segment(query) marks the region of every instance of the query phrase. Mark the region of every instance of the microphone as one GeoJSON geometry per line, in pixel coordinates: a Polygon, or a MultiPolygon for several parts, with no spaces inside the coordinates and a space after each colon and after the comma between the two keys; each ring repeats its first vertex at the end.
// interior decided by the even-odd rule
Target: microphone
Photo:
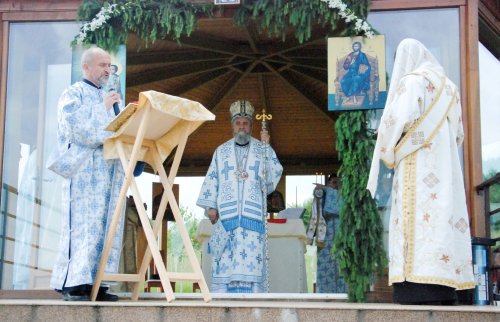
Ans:
{"type": "MultiPolygon", "coordinates": [[[[120,112],[119,106],[118,102],[114,102],[116,103],[113,103],[113,108],[115,115],[115,116],[119,114],[120,112]]],[[[109,88],[108,92],[115,92],[116,90],[117,89],[111,88],[109,88]]]]}
{"type": "Polygon", "coordinates": [[[117,102],[116,101],[113,105],[113,108],[115,115],[118,115],[120,112],[119,106],[117,102]]]}
{"type": "MultiPolygon", "coordinates": [[[[145,162],[143,161],[137,161],[136,165],[133,172],[134,177],[137,177],[141,175],[144,170],[145,166],[145,162]]],[[[113,109],[116,116],[117,115],[120,113],[119,105],[116,101],[113,105],[113,109]]],[[[115,88],[110,88],[109,87],[108,92],[112,92],[116,91],[115,88]]]]}

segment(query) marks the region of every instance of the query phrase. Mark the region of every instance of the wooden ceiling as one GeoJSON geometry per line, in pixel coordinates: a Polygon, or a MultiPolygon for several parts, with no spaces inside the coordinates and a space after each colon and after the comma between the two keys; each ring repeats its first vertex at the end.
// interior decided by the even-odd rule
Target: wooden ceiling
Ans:
{"type": "MultiPolygon", "coordinates": [[[[327,111],[327,59],[326,36],[322,28],[316,28],[310,41],[300,44],[291,33],[284,39],[259,33],[254,26],[240,27],[234,26],[232,18],[201,19],[197,30],[189,37],[182,38],[179,44],[174,41],[162,40],[147,48],[132,35],[127,48],[127,102],[136,100],[140,91],[153,90],[198,101],[216,115],[216,120],[204,124],[189,137],[178,174],[184,176],[205,175],[216,147],[232,137],[228,108],[233,101],[241,99],[249,100],[260,114],[262,108],[273,115],[270,123],[271,143],[284,167],[285,174],[314,174],[318,172],[328,173],[337,169],[339,164],[335,146],[334,124],[337,114],[327,111]]],[[[253,136],[259,138],[260,122],[254,121],[253,136]]],[[[168,167],[171,160],[167,159],[164,166],[168,167]]]]}

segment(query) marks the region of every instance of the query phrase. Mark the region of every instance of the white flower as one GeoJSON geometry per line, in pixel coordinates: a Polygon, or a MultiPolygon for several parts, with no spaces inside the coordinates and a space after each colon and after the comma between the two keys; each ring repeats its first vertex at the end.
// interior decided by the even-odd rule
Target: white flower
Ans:
{"type": "MultiPolygon", "coordinates": [[[[99,28],[105,24],[107,20],[111,18],[113,14],[113,12],[117,12],[119,10],[115,10],[117,6],[116,4],[109,5],[108,5],[101,8],[101,9],[91,21],[86,23],[81,27],[80,32],[77,38],[76,37],[77,44],[82,44],[85,40],[87,36],[87,31],[94,31],[99,28]]],[[[122,9],[126,8],[122,5],[122,9]]]]}
{"type": "MultiPolygon", "coordinates": [[[[127,4],[121,5],[118,8],[117,4],[108,4],[102,8],[91,21],[86,23],[81,27],[79,35],[75,38],[78,44],[82,44],[86,39],[88,31],[94,31],[104,25],[113,15],[122,10],[126,10],[127,4]]],[[[329,8],[335,9],[339,9],[339,16],[347,22],[355,21],[355,31],[363,31],[368,38],[373,37],[374,33],[367,22],[357,17],[347,6],[342,0],[320,0],[323,2],[327,3],[329,8]]]]}
{"type": "Polygon", "coordinates": [[[354,13],[354,12],[350,10],[344,2],[340,0],[320,0],[323,2],[328,3],[328,7],[334,9],[339,9],[339,16],[343,19],[348,23],[355,20],[355,31],[363,31],[368,38],[372,38],[374,34],[370,26],[367,22],[362,19],[358,18],[354,13]]]}

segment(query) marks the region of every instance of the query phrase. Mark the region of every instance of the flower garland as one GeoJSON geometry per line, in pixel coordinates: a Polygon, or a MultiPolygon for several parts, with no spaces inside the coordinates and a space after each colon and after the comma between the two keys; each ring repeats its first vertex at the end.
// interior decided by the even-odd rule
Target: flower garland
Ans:
{"type": "MultiPolygon", "coordinates": [[[[86,23],[81,27],[78,35],[75,39],[77,45],[82,45],[87,37],[87,32],[93,32],[97,29],[101,28],[106,22],[109,19],[113,16],[117,16],[120,10],[115,10],[118,5],[116,4],[110,4],[106,3],[91,21],[86,23]]],[[[123,4],[120,9],[123,10],[127,4],[123,4]]]]}
{"type": "Polygon", "coordinates": [[[374,32],[368,22],[362,19],[358,18],[355,14],[351,9],[347,8],[347,5],[343,1],[339,0],[320,0],[323,2],[328,3],[328,7],[334,9],[339,9],[339,16],[343,18],[347,24],[351,22],[351,21],[355,21],[355,30],[359,33],[363,32],[368,38],[372,38],[374,36],[374,32]]]}
{"type": "MultiPolygon", "coordinates": [[[[86,42],[88,35],[103,27],[108,20],[113,17],[117,17],[131,7],[131,2],[126,2],[119,5],[115,3],[113,4],[105,3],[104,5],[91,21],[86,23],[80,28],[80,32],[75,38],[74,43],[81,45],[86,42]]],[[[341,0],[321,0],[319,1],[327,3],[329,8],[338,10],[338,15],[347,23],[355,21],[354,28],[357,33],[364,33],[366,37],[371,38],[374,36],[374,32],[368,22],[356,16],[356,14],[341,0]]]]}

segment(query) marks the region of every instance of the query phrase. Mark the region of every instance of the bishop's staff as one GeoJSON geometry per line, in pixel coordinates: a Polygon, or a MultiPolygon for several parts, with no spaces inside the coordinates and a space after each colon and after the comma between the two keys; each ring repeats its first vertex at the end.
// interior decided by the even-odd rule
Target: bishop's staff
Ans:
{"type": "Polygon", "coordinates": [[[264,185],[263,190],[265,203],[264,201],[264,212],[267,217],[267,194],[268,196],[267,185],[267,148],[269,144],[269,138],[270,140],[269,132],[267,126],[267,121],[269,121],[273,118],[271,114],[267,114],[264,108],[261,114],[256,114],[256,119],[261,121],[261,140],[264,144],[263,155],[264,164],[263,171],[264,185]]]}
{"type": "Polygon", "coordinates": [[[269,286],[269,265],[268,242],[268,235],[267,212],[267,197],[268,193],[267,180],[267,152],[270,138],[267,126],[267,121],[272,120],[272,114],[267,114],[264,108],[261,114],[257,114],[256,117],[257,120],[261,120],[261,140],[264,144],[263,155],[263,184],[262,188],[263,196],[263,210],[265,233],[265,280],[264,284],[266,288],[265,292],[269,292],[270,287],[269,286]]]}

